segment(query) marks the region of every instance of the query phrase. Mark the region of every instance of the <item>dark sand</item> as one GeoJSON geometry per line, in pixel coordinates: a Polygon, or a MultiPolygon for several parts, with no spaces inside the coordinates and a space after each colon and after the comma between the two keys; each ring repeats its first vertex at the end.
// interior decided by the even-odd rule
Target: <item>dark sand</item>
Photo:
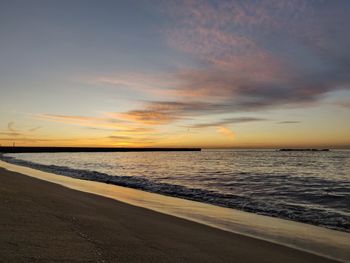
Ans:
{"type": "Polygon", "coordinates": [[[120,202],[102,197],[73,190],[54,184],[36,179],[0,168],[0,262],[202,262],[276,262],[281,263],[296,262],[300,263],[305,262],[335,262],[311,254],[260,240],[223,231],[196,223],[133,206],[120,202]]]}

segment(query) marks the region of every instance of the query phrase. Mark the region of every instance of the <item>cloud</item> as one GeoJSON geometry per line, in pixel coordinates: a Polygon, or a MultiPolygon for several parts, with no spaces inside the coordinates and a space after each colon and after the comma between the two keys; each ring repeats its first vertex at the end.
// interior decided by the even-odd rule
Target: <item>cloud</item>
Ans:
{"type": "Polygon", "coordinates": [[[350,43],[350,36],[346,25],[350,23],[350,19],[346,10],[350,10],[350,4],[343,2],[337,5],[325,2],[301,1],[200,1],[178,1],[174,4],[167,2],[166,7],[171,22],[164,30],[169,46],[189,56],[198,66],[190,68],[184,66],[172,75],[157,76],[142,74],[121,76],[100,81],[117,86],[126,86],[133,89],[156,90],[158,95],[164,95],[167,99],[144,102],[144,106],[127,112],[116,113],[117,119],[147,125],[164,125],[183,120],[193,119],[202,115],[218,115],[218,121],[213,123],[205,123],[193,124],[193,128],[225,125],[240,121],[223,119],[219,115],[225,113],[260,112],[289,107],[305,107],[315,105],[332,91],[350,89],[350,56],[348,50],[350,43]]]}
{"type": "Polygon", "coordinates": [[[334,104],[341,107],[345,108],[349,108],[350,110],[350,101],[337,101],[339,102],[335,102],[334,104]]]}
{"type": "Polygon", "coordinates": [[[174,26],[167,30],[167,38],[170,46],[188,54],[200,64],[199,68],[183,69],[178,74],[180,84],[176,88],[176,93],[183,100],[196,98],[207,101],[215,101],[218,107],[225,108],[228,112],[247,111],[260,111],[266,109],[314,104],[333,90],[350,89],[350,57],[348,50],[350,39],[346,26],[350,21],[348,14],[350,4],[345,2],[336,4],[324,2],[316,4],[312,1],[227,1],[185,1],[175,7],[174,26]]]}
{"type": "Polygon", "coordinates": [[[167,124],[177,119],[177,117],[173,115],[173,116],[162,111],[150,110],[135,110],[124,113],[121,113],[117,115],[122,119],[130,121],[138,122],[143,124],[152,125],[167,124]]]}
{"type": "MultiPolygon", "coordinates": [[[[123,131],[123,135],[112,135],[111,140],[131,140],[131,134],[152,133],[151,127],[179,123],[190,120],[192,124],[185,127],[194,128],[216,127],[219,133],[233,139],[234,134],[225,125],[269,120],[264,118],[244,117],[247,112],[256,112],[263,113],[269,110],[313,106],[333,91],[350,89],[350,54],[348,50],[350,39],[348,32],[350,1],[340,1],[336,3],[329,1],[278,0],[264,1],[202,1],[192,0],[188,1],[164,2],[170,19],[164,28],[166,43],[192,61],[190,68],[187,63],[173,73],[156,74],[134,73],[105,75],[93,79],[96,84],[111,86],[116,89],[126,89],[135,92],[152,94],[152,98],[143,102],[142,106],[128,111],[107,113],[97,117],[43,114],[35,117],[43,120],[78,125],[91,129],[119,131],[123,131]],[[196,123],[196,118],[210,115],[212,122],[196,123]],[[228,114],[242,114],[243,117],[227,118],[228,114]]],[[[300,121],[288,120],[276,123],[283,124],[296,124],[300,121]]],[[[348,107],[348,103],[344,101],[343,106],[348,107]]]]}
{"type": "Polygon", "coordinates": [[[15,122],[9,122],[8,125],[8,130],[12,132],[16,132],[16,129],[14,128],[15,124],[15,122]]]}
{"type": "Polygon", "coordinates": [[[235,138],[235,134],[229,129],[223,126],[221,126],[217,128],[218,133],[220,133],[220,134],[225,136],[230,140],[234,140],[235,138]]]}
{"type": "MultiPolygon", "coordinates": [[[[178,102],[176,101],[151,101],[149,102],[145,102],[143,107],[138,110],[134,110],[123,113],[114,113],[115,117],[126,121],[140,123],[146,125],[166,125],[177,121],[186,120],[194,120],[199,116],[215,115],[231,112],[239,112],[239,109],[234,109],[234,106],[228,103],[224,103],[193,101],[178,102]]],[[[260,121],[265,121],[268,119],[249,117],[240,117],[226,118],[222,119],[218,116],[219,120],[217,122],[209,123],[202,123],[185,126],[191,128],[200,128],[214,126],[219,126],[227,124],[260,121]]]]}
{"type": "Polygon", "coordinates": [[[37,126],[37,127],[30,128],[29,130],[30,132],[34,132],[42,128],[41,126],[37,126]]]}
{"type": "Polygon", "coordinates": [[[69,141],[67,142],[73,141],[71,142],[78,140],[76,139],[70,139],[54,138],[48,139],[50,138],[42,138],[24,137],[15,137],[17,138],[9,137],[2,137],[1,139],[0,137],[0,141],[13,141],[18,142],[16,141],[23,142],[27,142],[31,143],[40,142],[64,142],[69,141]]]}
{"type": "Polygon", "coordinates": [[[28,141],[37,141],[39,140],[32,137],[34,136],[26,134],[29,132],[34,132],[41,128],[42,127],[35,127],[28,130],[24,130],[24,131],[17,128],[15,128],[15,122],[9,122],[7,126],[7,131],[0,132],[0,136],[1,136],[0,140],[5,141],[5,140],[28,141]],[[6,136],[7,137],[2,137],[2,136],[6,136]]]}
{"type": "Polygon", "coordinates": [[[114,74],[107,76],[100,76],[96,78],[93,82],[101,85],[107,85],[117,89],[124,89],[130,91],[135,91],[139,93],[142,93],[154,95],[164,95],[171,94],[172,90],[177,84],[177,80],[173,74],[165,74],[167,73],[159,74],[131,73],[120,73],[118,74],[114,74]]]}
{"type": "MultiPolygon", "coordinates": [[[[155,129],[151,127],[130,127],[127,129],[123,130],[123,133],[134,134],[141,134],[153,132],[155,131],[155,129]]],[[[91,127],[85,127],[85,128],[90,130],[107,131],[111,131],[111,129],[109,128],[91,127]]]]}
{"type": "Polygon", "coordinates": [[[203,128],[220,126],[230,124],[234,124],[251,122],[262,121],[267,121],[267,120],[262,118],[246,117],[238,117],[236,118],[224,118],[223,120],[215,122],[207,123],[200,123],[187,126],[185,127],[194,128],[203,128]]]}
{"type": "Polygon", "coordinates": [[[146,137],[138,137],[132,136],[114,135],[110,135],[112,136],[108,136],[105,138],[120,142],[133,143],[137,144],[140,143],[144,144],[145,143],[152,143],[155,141],[154,138],[146,137]]]}
{"type": "Polygon", "coordinates": [[[60,116],[46,116],[55,121],[69,122],[90,127],[112,129],[125,126],[123,122],[136,125],[165,125],[206,115],[217,115],[218,122],[193,124],[193,128],[217,126],[233,123],[244,122],[237,119],[229,120],[219,116],[220,114],[252,112],[258,112],[289,107],[303,107],[315,105],[332,91],[350,89],[350,56],[348,50],[350,42],[347,26],[350,22],[348,14],[350,4],[345,2],[337,3],[294,0],[248,1],[191,1],[163,2],[162,7],[169,17],[169,21],[163,29],[167,43],[172,48],[181,52],[193,61],[195,66],[191,68],[184,66],[175,72],[155,74],[135,73],[114,74],[97,77],[94,81],[100,84],[143,93],[149,93],[154,96],[150,101],[144,102],[143,106],[126,112],[111,113],[114,124],[111,120],[96,118],[83,119],[79,116],[64,117],[60,116]]]}
{"type": "Polygon", "coordinates": [[[105,132],[103,133],[109,132],[118,133],[118,134],[105,137],[101,139],[118,140],[122,140],[122,143],[135,143],[142,144],[142,139],[146,143],[150,143],[151,139],[143,135],[159,135],[153,127],[143,127],[136,121],[133,122],[120,119],[119,117],[121,117],[119,113],[106,112],[99,116],[95,117],[87,116],[80,116],[58,115],[46,114],[34,115],[34,117],[43,120],[62,123],[84,127],[86,129],[90,129],[105,132]]]}
{"type": "Polygon", "coordinates": [[[301,122],[299,121],[282,121],[278,122],[278,124],[296,124],[301,122]]]}
{"type": "Polygon", "coordinates": [[[22,135],[22,133],[16,129],[15,128],[15,122],[12,121],[7,124],[7,131],[1,132],[0,131],[0,135],[11,136],[17,137],[18,136],[22,135]]]}
{"type": "Polygon", "coordinates": [[[0,132],[0,135],[15,136],[19,136],[23,134],[16,132],[15,132],[0,132]]]}
{"type": "Polygon", "coordinates": [[[111,135],[113,136],[108,136],[105,138],[111,139],[124,140],[128,140],[134,138],[129,136],[125,136],[111,135]]]}
{"type": "Polygon", "coordinates": [[[41,114],[39,115],[35,115],[39,118],[51,120],[58,120],[65,121],[69,122],[72,121],[76,123],[90,121],[97,121],[101,119],[96,117],[82,116],[63,115],[47,114],[41,114]]]}
{"type": "Polygon", "coordinates": [[[122,113],[116,113],[115,116],[123,120],[137,122],[148,125],[159,125],[168,124],[175,121],[182,119],[187,119],[191,116],[201,114],[206,111],[210,111],[213,105],[214,104],[210,103],[191,101],[185,102],[169,101],[153,101],[149,102],[145,102],[144,108],[138,110],[134,110],[122,113]]]}
{"type": "Polygon", "coordinates": [[[48,114],[41,114],[35,115],[32,117],[42,120],[57,122],[93,128],[99,128],[113,130],[132,130],[135,128],[123,121],[109,116],[111,113],[105,113],[104,116],[95,117],[87,116],[60,115],[48,114]]]}

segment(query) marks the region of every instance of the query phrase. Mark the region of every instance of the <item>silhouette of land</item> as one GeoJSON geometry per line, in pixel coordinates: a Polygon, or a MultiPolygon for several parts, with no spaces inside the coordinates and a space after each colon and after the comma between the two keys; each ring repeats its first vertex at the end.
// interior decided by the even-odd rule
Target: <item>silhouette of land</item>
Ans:
{"type": "Polygon", "coordinates": [[[0,147],[0,153],[42,153],[65,152],[159,152],[182,151],[201,151],[201,148],[131,148],[99,147],[21,147],[23,146],[17,147],[9,147],[0,147]]]}

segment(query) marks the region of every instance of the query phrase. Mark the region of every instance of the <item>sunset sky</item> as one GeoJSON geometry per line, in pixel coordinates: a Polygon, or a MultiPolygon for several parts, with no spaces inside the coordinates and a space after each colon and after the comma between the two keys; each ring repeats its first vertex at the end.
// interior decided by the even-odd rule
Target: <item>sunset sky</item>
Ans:
{"type": "Polygon", "coordinates": [[[0,144],[4,145],[63,146],[214,147],[350,147],[350,1],[277,0],[263,1],[142,1],[96,1],[33,1],[0,0],[0,144]]]}

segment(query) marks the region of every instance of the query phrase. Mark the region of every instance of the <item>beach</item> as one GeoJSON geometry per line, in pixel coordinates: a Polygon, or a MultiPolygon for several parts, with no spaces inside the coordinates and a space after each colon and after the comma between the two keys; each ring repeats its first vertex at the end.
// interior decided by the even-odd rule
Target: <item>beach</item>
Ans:
{"type": "Polygon", "coordinates": [[[3,262],[337,262],[319,256],[280,245],[257,239],[224,231],[204,225],[127,204],[107,198],[70,189],[48,182],[36,179],[0,168],[0,206],[1,211],[0,224],[0,253],[3,262]]]}
{"type": "Polygon", "coordinates": [[[73,1],[22,1],[1,1],[0,25],[0,263],[100,262],[181,263],[320,263],[331,262],[350,263],[350,62],[349,47],[350,1],[226,0],[122,1],[77,0],[73,1]]]}

